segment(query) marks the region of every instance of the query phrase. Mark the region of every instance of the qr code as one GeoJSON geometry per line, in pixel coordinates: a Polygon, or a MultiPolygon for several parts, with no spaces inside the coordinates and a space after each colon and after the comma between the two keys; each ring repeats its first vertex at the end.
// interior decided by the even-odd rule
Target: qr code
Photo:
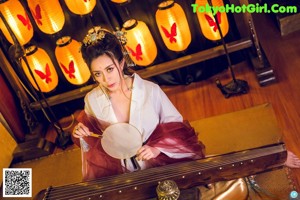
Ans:
{"type": "Polygon", "coordinates": [[[30,168],[3,168],[3,197],[32,197],[32,169],[30,168]]]}

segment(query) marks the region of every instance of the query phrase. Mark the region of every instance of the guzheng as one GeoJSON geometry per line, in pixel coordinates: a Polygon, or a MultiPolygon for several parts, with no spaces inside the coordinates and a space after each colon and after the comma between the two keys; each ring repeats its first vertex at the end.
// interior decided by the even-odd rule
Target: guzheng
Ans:
{"type": "Polygon", "coordinates": [[[156,196],[156,187],[161,181],[170,180],[174,180],[180,189],[186,189],[198,185],[203,185],[214,182],[234,179],[276,169],[282,167],[287,157],[286,150],[284,144],[274,144],[268,146],[231,153],[188,162],[178,163],[119,175],[106,177],[96,180],[55,187],[50,187],[40,192],[34,199],[39,200],[96,200],[129,200],[133,199],[138,200],[145,200],[156,196]]]}

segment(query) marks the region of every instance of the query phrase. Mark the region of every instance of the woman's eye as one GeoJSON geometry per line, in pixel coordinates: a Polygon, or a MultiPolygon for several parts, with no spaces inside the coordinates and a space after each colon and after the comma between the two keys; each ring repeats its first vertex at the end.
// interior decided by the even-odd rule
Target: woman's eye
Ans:
{"type": "Polygon", "coordinates": [[[107,67],[107,72],[112,72],[114,68],[113,67],[109,67],[108,69],[107,67]]]}
{"type": "Polygon", "coordinates": [[[95,73],[94,74],[95,77],[100,77],[101,75],[101,73],[99,72],[95,73]]]}

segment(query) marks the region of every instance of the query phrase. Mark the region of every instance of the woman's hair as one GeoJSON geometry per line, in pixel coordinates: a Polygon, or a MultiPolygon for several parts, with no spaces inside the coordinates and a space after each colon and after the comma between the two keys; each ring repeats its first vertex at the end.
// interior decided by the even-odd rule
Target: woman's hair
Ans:
{"type": "MultiPolygon", "coordinates": [[[[111,58],[114,63],[114,59],[115,59],[120,63],[124,58],[123,46],[121,44],[119,40],[115,35],[108,31],[108,30],[97,27],[97,29],[91,30],[89,32],[86,36],[81,47],[81,53],[84,60],[90,69],[91,69],[91,65],[92,61],[100,56],[105,55],[106,55],[111,58]]],[[[128,69],[127,64],[125,61],[123,71],[124,73],[129,75],[128,69]]]]}

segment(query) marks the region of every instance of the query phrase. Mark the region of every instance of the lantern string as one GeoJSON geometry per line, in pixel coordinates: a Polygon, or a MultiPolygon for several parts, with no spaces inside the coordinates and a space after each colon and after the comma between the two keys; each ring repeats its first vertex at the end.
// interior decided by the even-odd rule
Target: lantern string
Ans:
{"type": "Polygon", "coordinates": [[[124,8],[128,18],[130,19],[131,17],[131,15],[127,7],[125,5],[125,8],[124,8]]]}

